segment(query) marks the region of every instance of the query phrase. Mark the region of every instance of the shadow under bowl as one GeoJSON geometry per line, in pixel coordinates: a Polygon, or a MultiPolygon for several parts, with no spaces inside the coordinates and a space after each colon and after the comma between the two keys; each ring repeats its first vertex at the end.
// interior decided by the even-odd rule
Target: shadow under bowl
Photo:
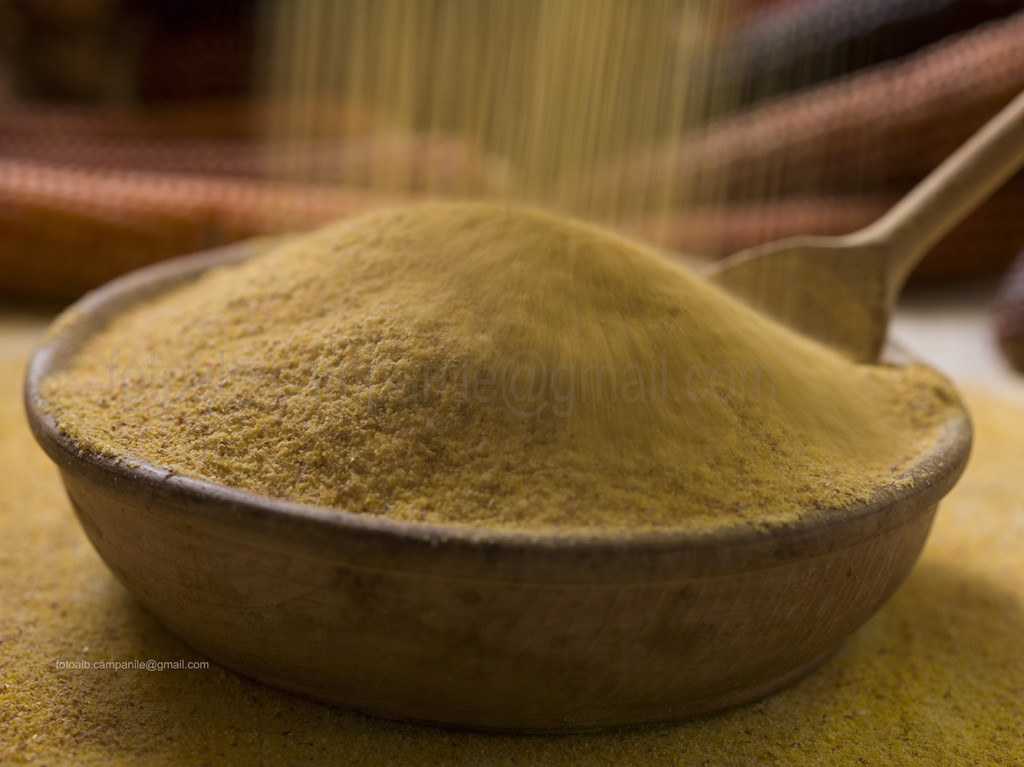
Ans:
{"type": "Polygon", "coordinates": [[[82,342],[127,308],[196,278],[207,269],[251,257],[257,246],[242,244],[141,269],[86,296],[62,317],[31,360],[25,383],[26,408],[35,437],[58,467],[80,523],[111,570],[169,629],[202,653],[243,675],[321,700],[395,718],[489,730],[553,732],[674,721],[756,699],[807,675],[878,609],[909,573],[926,539],[938,502],[962,473],[970,448],[971,427],[961,408],[942,426],[931,449],[903,476],[910,481],[877,488],[870,500],[846,509],[808,512],[797,525],[732,527],[698,535],[670,531],[635,534],[538,533],[407,523],[277,500],[177,474],[150,464],[122,461],[82,451],[59,430],[40,397],[40,380],[67,367],[82,342]]]}

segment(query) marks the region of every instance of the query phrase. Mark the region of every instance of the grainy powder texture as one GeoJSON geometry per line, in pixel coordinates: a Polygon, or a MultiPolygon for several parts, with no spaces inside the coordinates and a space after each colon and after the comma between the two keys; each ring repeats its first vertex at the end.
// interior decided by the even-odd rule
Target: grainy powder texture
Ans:
{"type": "Polygon", "coordinates": [[[0,763],[108,765],[391,765],[493,767],[529,765],[599,767],[894,765],[1018,765],[1024,763],[1024,559],[1024,497],[1019,486],[1020,456],[1024,451],[1024,408],[978,394],[966,396],[976,422],[975,451],[963,479],[941,506],[922,559],[893,599],[815,674],[763,701],[677,726],[559,737],[523,737],[484,735],[383,721],[311,702],[241,678],[214,665],[205,670],[57,670],[57,661],[202,661],[201,657],[166,632],[128,596],[95,555],[75,521],[54,468],[33,441],[24,420],[19,395],[27,342],[5,356],[0,342],[0,693],[0,763]]]}
{"type": "Polygon", "coordinates": [[[260,494],[404,520],[540,529],[687,527],[701,529],[740,522],[796,519],[801,509],[837,507],[862,498],[920,458],[956,398],[945,379],[927,370],[858,366],[768,321],[669,261],[602,230],[528,209],[479,204],[427,204],[366,215],[302,237],[241,265],[217,269],[193,283],[127,313],[83,347],[71,369],[48,380],[43,392],[61,428],[85,449],[151,463],[260,494]]]}

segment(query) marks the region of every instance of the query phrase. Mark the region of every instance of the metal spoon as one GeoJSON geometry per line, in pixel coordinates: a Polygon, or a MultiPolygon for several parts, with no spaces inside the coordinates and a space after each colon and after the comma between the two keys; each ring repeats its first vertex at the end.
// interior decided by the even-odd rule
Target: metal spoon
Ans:
{"type": "Polygon", "coordinates": [[[789,326],[838,349],[860,363],[877,360],[896,301],[911,271],[931,248],[1024,164],[1024,96],[1022,92],[879,220],[851,234],[836,237],[798,236],[750,248],[723,259],[711,268],[709,279],[745,300],[749,304],[789,326]]]}

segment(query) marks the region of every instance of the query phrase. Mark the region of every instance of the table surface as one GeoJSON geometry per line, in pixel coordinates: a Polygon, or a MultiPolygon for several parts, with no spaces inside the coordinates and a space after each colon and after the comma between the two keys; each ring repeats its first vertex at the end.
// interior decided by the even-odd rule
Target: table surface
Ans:
{"type": "Polygon", "coordinates": [[[903,297],[890,329],[890,336],[921,359],[942,371],[961,386],[974,385],[997,391],[1013,399],[1024,395],[1024,376],[1012,369],[1001,356],[991,328],[990,308],[998,285],[995,281],[983,280],[966,284],[923,286],[908,291],[903,297]]]}
{"type": "Polygon", "coordinates": [[[204,659],[170,634],[132,600],[95,555],[75,521],[54,468],[34,444],[21,415],[20,378],[25,359],[51,319],[47,314],[0,308],[0,640],[0,761],[148,764],[561,764],[614,765],[1023,764],[1024,756],[1024,489],[1013,468],[1024,447],[1024,403],[1024,381],[1003,366],[990,335],[986,311],[993,286],[982,284],[949,290],[919,290],[905,297],[892,334],[906,348],[950,375],[964,390],[977,427],[974,454],[964,478],[942,506],[927,547],[912,575],[883,609],[851,637],[828,663],[800,683],[760,702],[680,725],[561,737],[485,735],[390,722],[314,703],[242,678],[219,667],[145,669],[145,662],[203,665],[204,659]]]}

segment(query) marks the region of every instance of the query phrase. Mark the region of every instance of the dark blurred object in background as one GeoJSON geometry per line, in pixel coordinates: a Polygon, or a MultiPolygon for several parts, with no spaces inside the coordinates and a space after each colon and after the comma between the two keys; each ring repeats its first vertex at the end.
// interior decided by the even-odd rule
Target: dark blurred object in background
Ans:
{"type": "Polygon", "coordinates": [[[0,0],[0,40],[13,96],[23,100],[105,101],[124,100],[130,93],[134,51],[129,27],[122,16],[121,0],[0,0]]]}
{"type": "Polygon", "coordinates": [[[139,62],[137,91],[140,101],[212,99],[247,96],[252,94],[258,4],[252,0],[125,0],[125,12],[135,25],[139,36],[139,62]]]}
{"type": "Polygon", "coordinates": [[[9,100],[117,104],[179,99],[196,99],[246,96],[251,92],[257,3],[246,0],[15,0],[0,0],[0,69],[0,99],[6,88],[9,100]]]}
{"type": "MultiPolygon", "coordinates": [[[[302,149],[303,164],[354,167],[342,189],[280,174],[266,137],[269,103],[259,97],[257,51],[268,52],[257,34],[268,0],[0,0],[0,295],[68,300],[132,267],[243,237],[305,227],[419,194],[422,189],[370,189],[360,168],[376,153],[396,152],[432,178],[440,165],[458,176],[470,168],[482,173],[479,188],[490,189],[504,158],[474,157],[477,147],[414,134],[381,139],[373,112],[346,114],[323,124],[362,126],[345,137],[325,135],[302,149]]],[[[740,11],[722,35],[735,59],[723,77],[741,78],[749,104],[694,131],[610,160],[605,184],[595,183],[591,195],[611,194],[623,201],[616,209],[620,229],[669,249],[710,258],[791,234],[842,234],[872,221],[1024,87],[1024,0],[736,0],[740,11]]],[[[924,261],[914,277],[951,278],[999,274],[1024,243],[1024,176],[1018,176],[952,233],[924,261]]]]}
{"type": "Polygon", "coordinates": [[[967,31],[987,22],[1005,18],[1024,9],[1024,0],[776,0],[769,2],[750,0],[748,8],[719,64],[720,86],[740,94],[737,104],[745,105],[786,92],[800,89],[867,67],[906,56],[947,37],[967,31]]]}
{"type": "Polygon", "coordinates": [[[1024,373],[1024,251],[1021,251],[1003,278],[993,309],[996,338],[1000,349],[1007,362],[1017,370],[1024,373]]]}

